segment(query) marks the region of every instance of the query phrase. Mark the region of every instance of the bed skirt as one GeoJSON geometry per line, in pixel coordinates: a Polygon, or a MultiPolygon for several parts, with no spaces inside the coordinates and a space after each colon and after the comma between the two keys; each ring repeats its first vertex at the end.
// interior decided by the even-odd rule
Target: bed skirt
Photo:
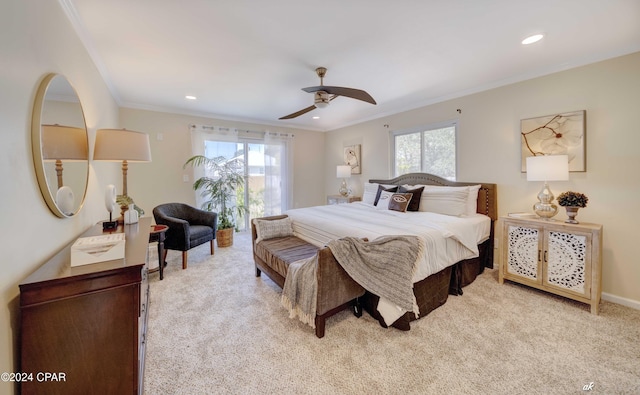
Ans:
{"type": "Polygon", "coordinates": [[[477,276],[483,272],[485,267],[493,267],[493,244],[488,240],[478,245],[479,255],[478,257],[461,261],[454,265],[452,271],[450,287],[450,294],[455,295],[463,295],[463,287],[465,287],[473,282],[477,276]]]}
{"type": "MultiPolygon", "coordinates": [[[[479,257],[461,261],[434,274],[414,284],[414,292],[420,313],[420,317],[424,317],[432,311],[441,306],[447,301],[449,294],[456,295],[463,295],[462,288],[473,282],[477,276],[483,272],[485,266],[492,267],[493,252],[491,243],[487,241],[479,245],[479,257]]],[[[362,307],[374,318],[378,320],[381,326],[388,327],[377,309],[379,297],[367,291],[361,299],[362,307]]],[[[402,330],[410,330],[410,322],[418,318],[411,312],[407,312],[390,326],[402,330]]]]}
{"type": "MultiPolygon", "coordinates": [[[[444,304],[448,298],[452,269],[452,267],[448,267],[414,284],[414,291],[418,305],[421,317],[426,315],[438,307],[444,304]]],[[[379,297],[367,291],[361,299],[362,306],[371,316],[379,321],[380,325],[386,328],[387,326],[377,309],[379,297]]],[[[403,330],[409,330],[411,321],[415,320],[416,316],[411,312],[407,312],[390,326],[403,330]]]]}

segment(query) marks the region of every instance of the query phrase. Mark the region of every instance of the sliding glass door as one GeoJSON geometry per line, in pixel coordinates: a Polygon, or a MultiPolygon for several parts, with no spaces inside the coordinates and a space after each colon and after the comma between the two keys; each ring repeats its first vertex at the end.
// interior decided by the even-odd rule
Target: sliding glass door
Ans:
{"type": "MultiPolygon", "coordinates": [[[[246,230],[250,228],[250,219],[271,215],[281,214],[286,207],[286,193],[283,193],[283,187],[286,183],[286,146],[278,142],[271,143],[267,142],[262,143],[218,141],[206,139],[204,143],[204,155],[210,158],[222,156],[227,160],[236,163],[241,167],[245,177],[245,186],[237,191],[237,204],[245,205],[248,209],[248,214],[236,219],[238,230],[246,230]]],[[[215,177],[215,174],[209,174],[205,176],[215,177]]]]}

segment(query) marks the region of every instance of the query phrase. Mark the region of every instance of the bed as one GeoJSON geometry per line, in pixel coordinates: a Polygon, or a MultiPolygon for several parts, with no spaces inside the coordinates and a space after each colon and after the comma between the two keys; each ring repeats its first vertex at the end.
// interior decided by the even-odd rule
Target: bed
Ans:
{"type": "Polygon", "coordinates": [[[427,173],[410,173],[389,180],[373,179],[366,183],[362,202],[328,206],[321,206],[290,210],[285,213],[292,219],[294,235],[310,243],[322,247],[332,240],[349,236],[373,240],[383,235],[395,235],[410,234],[419,236],[427,247],[424,262],[420,264],[414,276],[414,292],[419,310],[419,317],[411,312],[398,311],[374,294],[367,292],[361,301],[364,309],[386,327],[390,325],[402,330],[409,330],[411,321],[423,316],[445,303],[449,294],[459,295],[463,292],[462,288],[472,282],[485,268],[493,266],[494,224],[497,218],[496,185],[488,183],[453,182],[427,173]],[[424,210],[414,206],[417,211],[399,211],[382,209],[372,203],[382,197],[387,197],[400,192],[413,194],[414,205],[418,199],[424,210]],[[465,202],[461,202],[464,190],[468,194],[465,202]]]}

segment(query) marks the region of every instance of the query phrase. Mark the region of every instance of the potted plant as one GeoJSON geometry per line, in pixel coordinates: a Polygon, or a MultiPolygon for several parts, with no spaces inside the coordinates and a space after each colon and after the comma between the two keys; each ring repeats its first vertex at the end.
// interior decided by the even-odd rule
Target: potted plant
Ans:
{"type": "Polygon", "coordinates": [[[582,193],[570,191],[568,191],[560,194],[557,199],[559,205],[565,207],[567,214],[569,218],[564,222],[576,224],[579,223],[575,218],[577,215],[578,209],[586,207],[588,202],[588,197],[582,193]]]}
{"type": "Polygon", "coordinates": [[[125,210],[126,212],[125,208],[130,208],[128,207],[132,204],[134,205],[134,209],[138,212],[139,217],[141,217],[146,213],[143,209],[136,205],[134,201],[130,196],[126,195],[117,195],[116,199],[116,203],[120,206],[124,213],[125,210]]]}
{"type": "Polygon", "coordinates": [[[216,239],[218,247],[226,247],[233,244],[233,233],[236,227],[235,216],[239,216],[247,212],[246,206],[237,203],[238,192],[244,187],[245,178],[242,163],[235,160],[229,160],[222,156],[211,158],[201,155],[197,155],[188,159],[182,168],[190,165],[194,167],[203,166],[207,168],[212,176],[204,176],[197,179],[193,185],[193,190],[201,190],[201,195],[204,200],[201,206],[204,210],[217,212],[218,216],[216,239]]]}

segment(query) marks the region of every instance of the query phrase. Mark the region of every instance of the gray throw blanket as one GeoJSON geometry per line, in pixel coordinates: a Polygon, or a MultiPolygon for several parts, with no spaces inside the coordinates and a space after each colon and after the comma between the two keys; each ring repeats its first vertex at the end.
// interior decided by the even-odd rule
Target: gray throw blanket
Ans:
{"type": "Polygon", "coordinates": [[[289,317],[294,319],[297,315],[301,321],[315,328],[315,320],[317,304],[317,282],[316,278],[317,268],[317,253],[314,256],[294,262],[289,265],[281,297],[281,303],[289,312],[289,317]]]}
{"type": "Polygon", "coordinates": [[[331,241],[328,245],[337,261],[351,277],[355,281],[370,292],[389,301],[406,311],[410,311],[419,317],[419,311],[413,291],[413,277],[417,267],[418,259],[421,254],[422,244],[417,236],[382,236],[368,243],[358,238],[348,237],[331,241]]]}
{"type": "MultiPolygon", "coordinates": [[[[389,301],[406,311],[410,311],[419,317],[419,311],[413,291],[413,277],[421,254],[422,244],[417,236],[384,236],[368,243],[358,238],[348,237],[331,241],[328,245],[337,261],[352,278],[370,292],[389,301]]],[[[317,296],[317,254],[312,257],[294,262],[289,265],[280,302],[289,312],[290,319],[298,316],[301,321],[315,328],[315,323],[317,296]]]]}

